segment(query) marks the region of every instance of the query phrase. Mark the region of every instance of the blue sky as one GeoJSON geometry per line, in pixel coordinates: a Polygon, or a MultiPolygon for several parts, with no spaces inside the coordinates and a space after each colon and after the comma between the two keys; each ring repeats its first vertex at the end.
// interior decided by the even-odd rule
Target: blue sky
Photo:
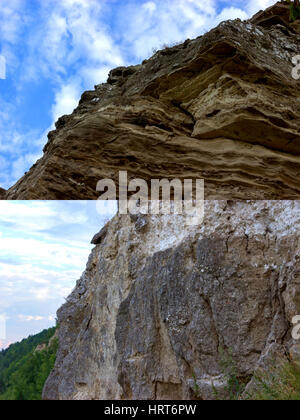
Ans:
{"type": "Polygon", "coordinates": [[[99,202],[96,209],[96,202],[75,201],[71,202],[65,201],[3,201],[0,206],[0,324],[4,314],[6,318],[6,338],[1,334],[2,330],[0,325],[0,349],[10,343],[54,325],[56,312],[74,287],[85,268],[89,254],[93,246],[90,243],[93,235],[99,231],[109,217],[114,214],[114,210],[110,213],[103,207],[99,213],[99,205],[106,205],[99,202]]]}
{"type": "Polygon", "coordinates": [[[264,8],[275,2],[274,0],[251,0],[247,1],[233,0],[58,0],[0,0],[0,56],[5,57],[6,63],[6,79],[2,79],[0,70],[0,187],[7,188],[20,178],[41,155],[43,146],[46,142],[46,136],[59,116],[71,112],[76,106],[82,92],[106,80],[108,71],[117,66],[135,64],[150,56],[153,49],[200,35],[223,20],[231,18],[247,18],[259,9],[264,8]]]}

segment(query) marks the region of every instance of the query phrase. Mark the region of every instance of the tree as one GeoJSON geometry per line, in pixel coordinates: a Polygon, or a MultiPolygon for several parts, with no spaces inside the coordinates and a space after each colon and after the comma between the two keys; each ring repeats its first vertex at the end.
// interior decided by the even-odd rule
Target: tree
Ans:
{"type": "Polygon", "coordinates": [[[57,339],[52,339],[56,329],[52,328],[41,333],[23,340],[19,343],[12,344],[9,348],[0,352],[0,400],[40,400],[42,397],[42,392],[43,386],[48,376],[54,365],[56,357],[56,353],[58,345],[57,339]],[[45,344],[46,348],[42,351],[36,351],[37,345],[45,344]]]}

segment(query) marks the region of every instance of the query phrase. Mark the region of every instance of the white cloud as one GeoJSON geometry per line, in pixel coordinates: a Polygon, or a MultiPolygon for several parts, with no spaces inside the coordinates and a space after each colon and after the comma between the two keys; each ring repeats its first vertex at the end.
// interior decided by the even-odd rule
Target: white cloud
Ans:
{"type": "MultiPolygon", "coordinates": [[[[166,44],[172,44],[177,42],[181,42],[188,38],[193,38],[198,36],[215,26],[223,20],[239,18],[244,19],[248,17],[247,13],[239,2],[234,2],[229,6],[225,5],[220,13],[217,12],[217,6],[218,2],[214,0],[208,0],[201,2],[197,0],[154,0],[140,5],[136,2],[128,4],[125,14],[131,16],[122,28],[123,32],[123,43],[129,54],[133,54],[140,59],[150,55],[153,49],[159,48],[166,44]]],[[[121,9],[120,13],[124,13],[125,6],[121,9]]]]}
{"type": "Polygon", "coordinates": [[[5,340],[6,338],[6,315],[4,314],[0,314],[0,339],[5,340]]]}
{"type": "Polygon", "coordinates": [[[40,321],[45,319],[49,319],[49,317],[40,316],[24,315],[21,314],[17,317],[22,321],[28,322],[35,321],[40,321]]]}
{"type": "Polygon", "coordinates": [[[55,4],[53,9],[53,1],[42,1],[42,16],[43,26],[35,34],[33,39],[34,51],[38,58],[39,66],[30,58],[33,63],[26,68],[31,70],[26,72],[25,77],[36,76],[36,71],[42,71],[57,84],[54,104],[52,108],[53,123],[61,116],[72,112],[77,105],[80,97],[84,89],[91,88],[97,83],[106,80],[109,69],[125,63],[118,48],[109,34],[104,23],[102,12],[102,7],[105,2],[101,2],[93,0],[86,1],[82,0],[63,0],[55,4]],[[68,76],[66,68],[70,66],[76,68],[76,77],[68,76]],[[40,70],[32,71],[33,67],[40,70]],[[40,44],[42,39],[42,49],[40,44]]]}
{"type": "Polygon", "coordinates": [[[219,23],[226,20],[232,19],[236,19],[238,18],[244,20],[248,18],[248,14],[240,9],[234,7],[230,7],[222,10],[222,11],[216,18],[216,23],[219,23]]]}
{"type": "Polygon", "coordinates": [[[143,7],[143,9],[151,14],[152,14],[156,11],[157,7],[155,3],[153,1],[149,1],[151,2],[144,3],[142,7],[143,7]]]}
{"type": "Polygon", "coordinates": [[[80,82],[71,82],[66,85],[62,86],[60,90],[56,93],[55,98],[55,103],[52,109],[53,123],[60,117],[65,114],[69,114],[77,107],[79,98],[81,93],[80,82]]]}
{"type": "MultiPolygon", "coordinates": [[[[39,267],[37,263],[16,265],[0,263],[1,280],[0,287],[1,292],[0,301],[0,305],[1,311],[11,311],[15,305],[20,304],[26,307],[28,306],[33,309],[37,306],[38,302],[45,302],[45,309],[51,301],[55,303],[55,309],[58,309],[64,298],[68,296],[82,272],[85,266],[86,260],[80,268],[78,264],[73,270],[62,268],[60,272],[50,268],[46,269],[39,267]]],[[[19,261],[17,257],[15,261],[19,261]]]]}
{"type": "MultiPolygon", "coordinates": [[[[2,201],[0,208],[0,224],[2,237],[10,238],[14,238],[18,236],[21,239],[29,236],[32,239],[43,241],[50,241],[54,242],[61,241],[64,245],[68,244],[70,246],[82,244],[86,245],[91,234],[103,224],[103,217],[97,213],[97,202],[89,201],[2,201]],[[74,239],[70,240],[70,234],[73,235],[74,239]]],[[[6,246],[3,242],[3,250],[6,246]]]]}
{"type": "Polygon", "coordinates": [[[9,116],[10,113],[14,114],[15,110],[13,106],[4,102],[0,100],[0,108],[2,105],[6,112],[0,112],[0,186],[5,188],[11,186],[13,181],[15,181],[24,175],[24,174],[36,161],[42,154],[42,148],[45,143],[46,138],[45,133],[41,136],[38,130],[33,129],[28,131],[25,133],[20,133],[15,127],[15,120],[11,122],[9,116]]]}
{"type": "Polygon", "coordinates": [[[0,26],[0,38],[7,41],[11,43],[16,41],[20,33],[24,17],[21,12],[24,6],[24,0],[1,0],[0,26]]]}
{"type": "Polygon", "coordinates": [[[275,2],[274,0],[251,0],[249,3],[248,1],[247,10],[248,13],[250,17],[251,16],[255,13],[260,10],[263,10],[270,6],[271,6],[276,3],[275,2]]]}
{"type": "Polygon", "coordinates": [[[22,156],[18,157],[12,164],[11,169],[12,178],[17,179],[21,178],[28,169],[30,167],[41,157],[41,153],[35,153],[37,154],[31,153],[27,153],[22,156]]]}
{"type": "Polygon", "coordinates": [[[104,223],[105,215],[99,215],[96,210],[97,202],[87,201],[2,201],[0,208],[0,313],[7,313],[7,341],[0,343],[0,348],[10,342],[53,325],[55,319],[54,314],[70,293],[84,270],[92,247],[90,241],[94,234],[101,229],[104,223]]]}

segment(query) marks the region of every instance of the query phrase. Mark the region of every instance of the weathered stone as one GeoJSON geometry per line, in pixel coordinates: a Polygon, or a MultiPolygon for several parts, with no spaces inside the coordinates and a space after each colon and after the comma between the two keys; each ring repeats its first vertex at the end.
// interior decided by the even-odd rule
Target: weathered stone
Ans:
{"type": "Polygon", "coordinates": [[[215,397],[214,390],[226,397],[226,379],[221,361],[223,351],[230,352],[239,377],[251,386],[251,376],[257,369],[267,365],[275,354],[295,353],[297,342],[292,339],[292,318],[300,313],[300,243],[299,239],[300,219],[300,201],[210,201],[205,203],[205,220],[201,226],[188,226],[183,216],[148,216],[147,232],[137,230],[129,216],[117,216],[108,223],[106,237],[91,253],[86,270],[67,301],[58,312],[59,332],[59,347],[56,365],[45,386],[44,399],[211,399],[215,397]]]}
{"type": "Polygon", "coordinates": [[[91,242],[91,244],[97,245],[100,244],[106,235],[107,233],[107,228],[108,227],[104,226],[99,233],[96,234],[93,238],[91,242]]]}
{"type": "Polygon", "coordinates": [[[141,231],[145,230],[146,226],[148,225],[148,221],[146,216],[139,215],[135,223],[135,227],[137,231],[141,231]]]}
{"type": "Polygon", "coordinates": [[[4,199],[4,198],[6,194],[6,190],[5,190],[1,188],[0,189],[0,198],[1,200],[4,199]]]}
{"type": "Polygon", "coordinates": [[[47,344],[45,343],[38,345],[35,350],[34,352],[40,352],[44,351],[47,347],[47,344]]]}
{"type": "Polygon", "coordinates": [[[148,182],[154,178],[182,179],[205,178],[205,199],[300,199],[300,131],[300,83],[292,77],[292,57],[298,54],[300,38],[297,23],[289,23],[289,6],[279,3],[245,23],[239,20],[223,22],[217,28],[194,40],[188,40],[183,44],[157,52],[153,57],[138,66],[111,70],[108,83],[94,87],[95,91],[84,92],[78,108],[72,114],[59,120],[44,150],[44,155],[24,177],[5,193],[6,199],[97,199],[96,185],[101,178],[113,178],[118,185],[119,170],[127,170],[130,178],[142,178],[148,182]]]}
{"type": "Polygon", "coordinates": [[[287,25],[291,24],[290,23],[289,14],[289,5],[285,4],[281,2],[277,2],[276,4],[270,7],[265,10],[260,11],[251,18],[250,22],[258,25],[270,27],[275,23],[273,22],[279,23],[283,23],[287,25]]]}

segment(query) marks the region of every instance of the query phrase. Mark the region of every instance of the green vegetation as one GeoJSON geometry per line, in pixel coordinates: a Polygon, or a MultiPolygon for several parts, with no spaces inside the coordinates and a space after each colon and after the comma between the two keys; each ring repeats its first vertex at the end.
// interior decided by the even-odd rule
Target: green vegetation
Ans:
{"type": "Polygon", "coordinates": [[[200,395],[198,394],[200,394],[199,389],[199,385],[198,385],[196,376],[194,372],[193,372],[192,376],[193,376],[194,385],[194,389],[193,389],[195,397],[198,398],[199,398],[200,395]]]}
{"type": "Polygon", "coordinates": [[[286,0],[286,2],[290,4],[290,20],[293,22],[300,18],[300,5],[299,0],[286,0]]]}
{"type": "Polygon", "coordinates": [[[28,338],[18,343],[12,345],[7,349],[0,352],[0,400],[40,400],[42,397],[42,390],[45,382],[49,374],[53,367],[55,362],[58,343],[56,339],[50,341],[55,332],[56,328],[51,328],[28,338]],[[36,347],[42,344],[48,345],[43,351],[35,351],[36,347]]]}
{"type": "Polygon", "coordinates": [[[292,362],[285,362],[279,366],[274,364],[267,372],[262,372],[254,376],[255,382],[254,391],[248,393],[245,399],[252,400],[280,400],[278,401],[287,400],[300,400],[300,368],[299,364],[292,362]]]}
{"type": "MultiPolygon", "coordinates": [[[[241,378],[238,373],[238,369],[233,358],[231,349],[225,350],[223,348],[219,348],[219,361],[221,369],[223,375],[226,380],[226,384],[225,391],[228,396],[230,400],[239,400],[243,393],[245,389],[246,385],[248,381],[248,378],[241,378]]],[[[221,399],[218,394],[218,391],[213,386],[216,399],[221,399]]]]}
{"type": "MultiPolygon", "coordinates": [[[[239,377],[238,370],[232,357],[231,352],[220,349],[220,365],[227,384],[225,390],[229,400],[274,400],[278,401],[287,400],[300,400],[300,363],[285,360],[280,362],[274,360],[269,366],[268,371],[262,371],[246,378],[239,377]],[[246,385],[253,378],[253,384],[251,391],[246,392],[246,385]]],[[[216,399],[221,399],[218,393],[215,388],[215,393],[216,399]]]]}

